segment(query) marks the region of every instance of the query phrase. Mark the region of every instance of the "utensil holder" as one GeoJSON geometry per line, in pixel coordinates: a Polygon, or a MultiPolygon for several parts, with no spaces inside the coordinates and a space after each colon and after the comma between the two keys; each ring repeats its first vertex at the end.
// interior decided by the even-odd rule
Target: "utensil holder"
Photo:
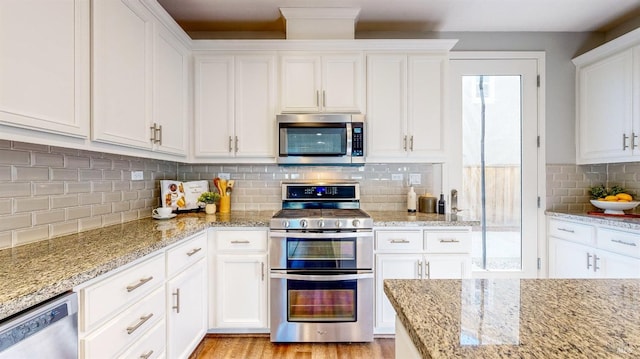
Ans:
{"type": "Polygon", "coordinates": [[[220,213],[229,213],[230,211],[230,196],[221,196],[220,199],[218,211],[220,213]]]}

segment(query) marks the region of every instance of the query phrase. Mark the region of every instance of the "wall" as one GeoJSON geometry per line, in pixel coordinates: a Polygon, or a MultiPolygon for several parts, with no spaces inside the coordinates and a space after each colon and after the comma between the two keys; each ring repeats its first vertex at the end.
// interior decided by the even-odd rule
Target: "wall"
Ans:
{"type": "Polygon", "coordinates": [[[151,209],[157,205],[159,195],[158,180],[176,178],[177,163],[173,162],[153,160],[33,144],[0,140],[0,248],[4,248],[138,219],[150,216],[151,209]],[[132,170],[143,170],[145,181],[130,181],[132,170]]]}

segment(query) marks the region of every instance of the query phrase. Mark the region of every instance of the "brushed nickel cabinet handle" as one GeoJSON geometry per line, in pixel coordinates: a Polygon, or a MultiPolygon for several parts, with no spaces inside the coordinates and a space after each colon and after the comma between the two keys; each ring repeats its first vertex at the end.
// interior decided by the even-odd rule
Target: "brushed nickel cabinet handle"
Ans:
{"type": "Polygon", "coordinates": [[[232,240],[231,243],[234,244],[248,244],[251,242],[247,240],[232,240]]]}
{"type": "Polygon", "coordinates": [[[318,107],[320,106],[320,102],[319,98],[320,94],[319,95],[319,90],[317,90],[316,93],[316,106],[318,107]]]}
{"type": "Polygon", "coordinates": [[[157,129],[156,130],[158,134],[158,138],[156,139],[156,143],[159,143],[157,144],[162,145],[162,136],[163,132],[162,129],[162,125],[159,125],[157,129]]]}
{"type": "Polygon", "coordinates": [[[148,127],[151,129],[150,140],[152,143],[156,143],[156,134],[157,132],[156,125],[154,122],[153,126],[148,127]]]}
{"type": "Polygon", "coordinates": [[[623,244],[624,245],[636,247],[637,245],[636,243],[632,242],[626,242],[621,240],[615,239],[610,240],[615,243],[623,244]]]}
{"type": "Polygon", "coordinates": [[[203,248],[195,248],[191,250],[192,251],[187,252],[187,256],[191,256],[195,254],[201,250],[203,248]]]}
{"type": "Polygon", "coordinates": [[[235,153],[239,152],[238,151],[238,136],[235,136],[235,153]]]}
{"type": "Polygon", "coordinates": [[[154,352],[155,351],[151,350],[149,352],[142,354],[141,354],[139,358],[142,359],[148,359],[154,352]]]}
{"type": "Polygon", "coordinates": [[[422,261],[418,260],[420,261],[417,261],[417,265],[418,277],[420,280],[422,277],[422,261]]]}
{"type": "Polygon", "coordinates": [[[171,293],[173,294],[171,295],[176,297],[176,305],[171,307],[173,308],[171,309],[176,309],[176,313],[180,314],[180,290],[181,289],[177,288],[175,293],[171,293]]]}
{"type": "Polygon", "coordinates": [[[407,137],[405,134],[403,141],[403,148],[406,153],[407,150],[407,137]]]}
{"type": "Polygon", "coordinates": [[[589,253],[587,253],[587,269],[590,269],[592,265],[591,263],[591,259],[592,255],[589,253]]]}
{"type": "Polygon", "coordinates": [[[136,289],[153,279],[153,276],[150,276],[146,278],[141,278],[136,284],[130,285],[126,287],[127,291],[127,292],[131,292],[136,289]]]}
{"type": "Polygon", "coordinates": [[[132,334],[134,332],[147,321],[153,316],[153,313],[151,313],[146,316],[144,316],[140,317],[138,323],[135,324],[135,325],[127,327],[126,329],[128,334],[132,334]]]}
{"type": "Polygon", "coordinates": [[[425,273],[426,279],[430,279],[430,263],[431,262],[427,261],[425,263],[425,273]]]}
{"type": "Polygon", "coordinates": [[[261,276],[263,282],[265,278],[265,267],[264,262],[261,262],[261,276]]]}
{"type": "Polygon", "coordinates": [[[323,90],[322,93],[322,106],[323,108],[326,107],[326,91],[323,90]]]}
{"type": "Polygon", "coordinates": [[[560,227],[557,229],[560,231],[571,233],[575,233],[575,231],[571,229],[568,229],[560,227]]]}
{"type": "Polygon", "coordinates": [[[595,254],[593,255],[594,259],[594,265],[593,263],[594,268],[594,272],[596,272],[601,268],[598,266],[598,262],[600,259],[602,259],[595,254]]]}
{"type": "Polygon", "coordinates": [[[623,145],[623,151],[627,149],[628,148],[630,147],[627,144],[627,140],[629,137],[625,134],[623,133],[622,137],[623,145]]]}
{"type": "Polygon", "coordinates": [[[452,238],[450,239],[439,239],[440,243],[459,243],[460,241],[460,240],[452,238]]]}
{"type": "Polygon", "coordinates": [[[414,144],[414,137],[412,134],[410,137],[410,152],[411,150],[413,153],[414,148],[413,150],[414,144]]]}
{"type": "Polygon", "coordinates": [[[639,146],[637,144],[636,146],[635,140],[638,136],[633,132],[632,131],[631,142],[631,148],[632,150],[637,147],[639,146]]]}
{"type": "Polygon", "coordinates": [[[228,151],[229,153],[233,152],[233,146],[232,148],[233,140],[231,136],[229,136],[228,147],[228,151]]]}
{"type": "Polygon", "coordinates": [[[404,244],[409,243],[411,242],[405,239],[392,239],[391,241],[390,239],[390,243],[399,244],[404,244]]]}

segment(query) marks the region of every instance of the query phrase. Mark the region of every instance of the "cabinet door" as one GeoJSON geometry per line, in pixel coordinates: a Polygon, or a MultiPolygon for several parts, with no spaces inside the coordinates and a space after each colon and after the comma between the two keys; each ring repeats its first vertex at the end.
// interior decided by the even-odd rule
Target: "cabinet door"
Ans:
{"type": "Polygon", "coordinates": [[[115,0],[111,1],[93,1],[93,26],[92,30],[93,38],[93,95],[92,140],[141,148],[150,149],[152,145],[150,132],[151,102],[153,24],[151,14],[140,4],[131,0],[115,0]]]}
{"type": "Polygon", "coordinates": [[[595,253],[594,263],[596,276],[600,278],[640,278],[640,259],[635,258],[622,255],[605,251],[599,251],[595,253]]]}
{"type": "MultiPolygon", "coordinates": [[[[633,50],[631,49],[578,69],[578,163],[596,163],[612,160],[618,162],[623,158],[631,155],[632,118],[633,114],[633,50]],[[623,136],[630,137],[625,140],[623,136]]],[[[634,143],[638,146],[638,138],[634,143]]]]}
{"type": "Polygon", "coordinates": [[[431,161],[442,161],[445,157],[445,149],[444,145],[445,131],[443,112],[443,97],[445,82],[444,76],[446,63],[444,58],[440,56],[415,56],[408,57],[408,102],[407,117],[408,153],[411,158],[427,159],[431,161]]]}
{"type": "Polygon", "coordinates": [[[593,248],[579,244],[551,237],[549,243],[549,278],[589,278],[594,277],[593,264],[593,256],[594,252],[593,248]]]}
{"type": "Polygon", "coordinates": [[[281,112],[316,112],[320,111],[321,81],[321,68],[319,56],[302,56],[286,55],[281,57],[281,112]]]}
{"type": "Polygon", "coordinates": [[[56,1],[42,0],[2,0],[0,4],[0,74],[0,124],[4,124],[80,137],[87,137],[89,128],[90,82],[90,23],[90,4],[88,0],[60,0],[56,1]]]}
{"type": "Polygon", "coordinates": [[[258,55],[237,56],[235,62],[235,125],[234,148],[237,157],[275,157],[275,146],[276,140],[275,136],[276,88],[275,55],[258,55]]]}
{"type": "Polygon", "coordinates": [[[267,295],[267,254],[239,255],[232,254],[228,255],[220,254],[216,256],[216,286],[214,290],[216,294],[216,327],[223,328],[267,328],[267,310],[268,306],[267,295]]]}
{"type": "Polygon", "coordinates": [[[406,86],[407,57],[402,55],[372,55],[367,58],[367,101],[368,141],[369,145],[368,149],[367,160],[405,158],[407,154],[406,120],[407,116],[406,111],[407,97],[406,86]]]}
{"type": "Polygon", "coordinates": [[[362,112],[361,103],[362,91],[362,55],[358,54],[352,55],[334,55],[322,57],[322,92],[320,97],[322,110],[326,112],[353,112],[358,113],[362,112]]]}
{"type": "Polygon", "coordinates": [[[419,254],[376,254],[376,268],[375,272],[376,278],[376,319],[375,323],[377,333],[393,333],[395,322],[395,311],[384,293],[383,279],[418,279],[421,275],[423,257],[419,254]]]}
{"type": "Polygon", "coordinates": [[[156,147],[157,151],[173,154],[186,155],[186,143],[188,108],[188,87],[189,83],[188,70],[189,51],[167,30],[160,28],[155,37],[153,111],[153,122],[162,127],[160,132],[159,141],[156,147]]]}
{"type": "Polygon", "coordinates": [[[206,291],[206,261],[202,259],[176,276],[167,283],[167,290],[168,352],[168,358],[187,358],[200,342],[207,330],[206,291]]]}
{"type": "Polygon", "coordinates": [[[195,124],[194,131],[195,145],[194,154],[198,157],[228,157],[233,155],[233,145],[232,141],[234,121],[234,60],[233,56],[202,56],[195,58],[195,124]]]}
{"type": "Polygon", "coordinates": [[[470,278],[471,272],[471,261],[469,255],[459,255],[440,254],[436,255],[429,255],[425,257],[424,266],[424,278],[431,279],[453,279],[470,278]]]}

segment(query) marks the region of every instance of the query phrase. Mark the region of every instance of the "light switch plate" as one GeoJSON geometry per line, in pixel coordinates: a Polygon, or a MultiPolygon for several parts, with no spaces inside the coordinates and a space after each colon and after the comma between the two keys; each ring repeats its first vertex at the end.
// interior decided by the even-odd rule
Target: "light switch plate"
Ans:
{"type": "Polygon", "coordinates": [[[134,181],[139,181],[144,179],[143,171],[132,171],[131,174],[131,180],[134,181]]]}
{"type": "Polygon", "coordinates": [[[229,180],[230,178],[230,173],[218,173],[218,177],[221,179],[229,180]]]}
{"type": "Polygon", "coordinates": [[[421,174],[410,174],[409,179],[409,183],[412,185],[417,185],[421,184],[421,174]]]}

